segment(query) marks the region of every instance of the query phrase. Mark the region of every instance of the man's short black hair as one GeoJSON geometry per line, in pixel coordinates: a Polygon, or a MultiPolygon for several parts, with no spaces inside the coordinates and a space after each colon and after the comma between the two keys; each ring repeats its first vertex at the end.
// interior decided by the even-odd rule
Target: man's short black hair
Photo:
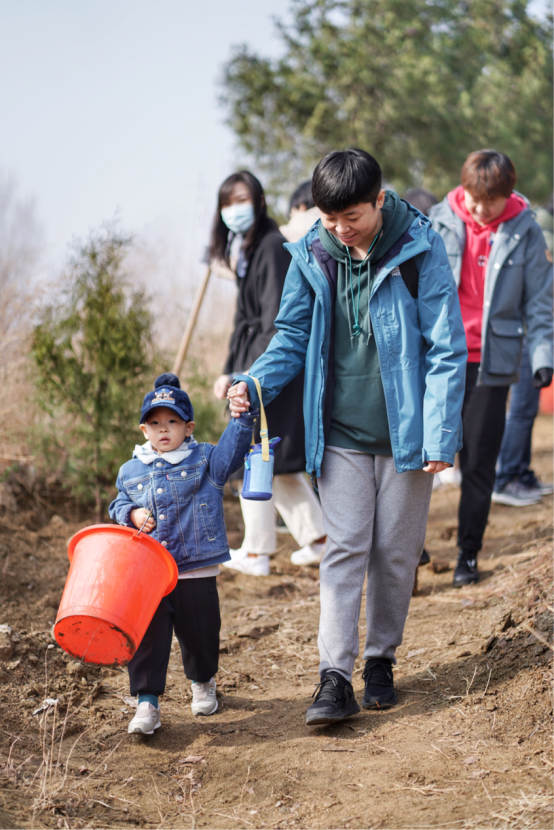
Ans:
{"type": "Polygon", "coordinates": [[[312,178],[312,194],[315,205],[325,214],[331,214],[342,212],[355,205],[362,203],[370,203],[375,206],[378,195],[381,189],[382,175],[380,166],[376,159],[366,152],[356,147],[345,150],[331,152],[318,163],[312,178]]]}
{"type": "Polygon", "coordinates": [[[311,180],[307,180],[298,186],[293,193],[290,201],[289,210],[297,209],[304,205],[307,211],[308,210],[314,207],[314,202],[312,196],[312,185],[311,180]]]}

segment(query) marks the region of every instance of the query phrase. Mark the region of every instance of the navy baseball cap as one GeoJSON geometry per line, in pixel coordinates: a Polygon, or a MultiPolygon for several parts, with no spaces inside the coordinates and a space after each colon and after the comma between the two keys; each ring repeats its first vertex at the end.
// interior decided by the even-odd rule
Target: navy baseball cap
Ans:
{"type": "Polygon", "coordinates": [[[163,407],[171,409],[179,415],[182,420],[187,421],[192,421],[194,417],[193,408],[188,395],[185,391],[180,389],[180,382],[177,376],[171,373],[164,373],[157,377],[154,386],[154,390],[145,395],[141,411],[141,415],[140,424],[144,423],[149,414],[154,408],[163,407]]]}

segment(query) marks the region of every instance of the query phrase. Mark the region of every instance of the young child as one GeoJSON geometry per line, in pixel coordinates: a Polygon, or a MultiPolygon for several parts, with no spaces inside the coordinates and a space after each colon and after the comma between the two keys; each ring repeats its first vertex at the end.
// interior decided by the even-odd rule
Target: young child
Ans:
{"type": "Polygon", "coordinates": [[[119,494],[109,507],[110,517],[125,526],[141,528],[168,549],[178,565],[179,579],[174,590],[162,600],[136,652],[128,666],[131,695],[138,695],[138,709],[128,728],[129,732],[150,735],[161,725],[158,697],[163,694],[174,629],[180,646],[185,673],[192,682],[192,711],[194,715],[212,715],[218,708],[214,675],[218,669],[220,614],[216,578],[221,563],[230,559],[223,509],[224,484],[232,473],[240,467],[250,444],[257,413],[248,414],[230,422],[216,447],[194,440],[193,406],[175,374],[166,373],[156,378],[154,390],[145,396],[141,411],[140,428],[147,439],[146,444],[135,447],[133,458],[121,467],[116,484],[119,494]]]}
{"type": "MultiPolygon", "coordinates": [[[[317,478],[328,542],[320,567],[321,616],[319,634],[320,678],[315,699],[305,715],[308,725],[337,722],[360,711],[350,682],[359,646],[358,624],[364,579],[367,572],[364,708],[385,709],[397,703],[392,667],[402,636],[417,567],[423,548],[433,476],[451,464],[461,445],[461,413],[467,352],[457,292],[443,241],[420,212],[381,186],[381,168],[374,158],[360,149],[329,153],[316,167],[312,181],[313,198],[322,217],[300,241],[286,246],[292,256],[273,339],[249,372],[260,381],[264,402],[269,402],[304,366],[305,370],[304,402],[307,470],[317,478]]],[[[241,417],[258,398],[250,376],[238,376],[229,393],[232,416],[241,417]]]]}

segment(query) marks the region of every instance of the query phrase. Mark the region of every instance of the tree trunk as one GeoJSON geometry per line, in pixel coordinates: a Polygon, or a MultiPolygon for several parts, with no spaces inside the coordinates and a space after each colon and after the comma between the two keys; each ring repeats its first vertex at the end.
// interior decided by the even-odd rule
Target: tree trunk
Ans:
{"type": "Polygon", "coordinates": [[[94,477],[95,483],[94,487],[95,509],[95,523],[100,524],[102,520],[102,513],[101,490],[98,471],[98,444],[95,444],[94,451],[94,477]]]}

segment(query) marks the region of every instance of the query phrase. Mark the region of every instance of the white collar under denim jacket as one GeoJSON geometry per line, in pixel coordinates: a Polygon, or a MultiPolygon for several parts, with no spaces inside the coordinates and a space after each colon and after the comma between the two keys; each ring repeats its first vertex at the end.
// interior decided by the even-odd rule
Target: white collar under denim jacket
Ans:
{"type": "Polygon", "coordinates": [[[176,449],[163,453],[158,453],[152,446],[149,440],[143,445],[136,445],[132,455],[148,466],[158,459],[162,459],[173,465],[180,463],[190,455],[195,447],[198,445],[196,440],[192,435],[176,449]]]}

